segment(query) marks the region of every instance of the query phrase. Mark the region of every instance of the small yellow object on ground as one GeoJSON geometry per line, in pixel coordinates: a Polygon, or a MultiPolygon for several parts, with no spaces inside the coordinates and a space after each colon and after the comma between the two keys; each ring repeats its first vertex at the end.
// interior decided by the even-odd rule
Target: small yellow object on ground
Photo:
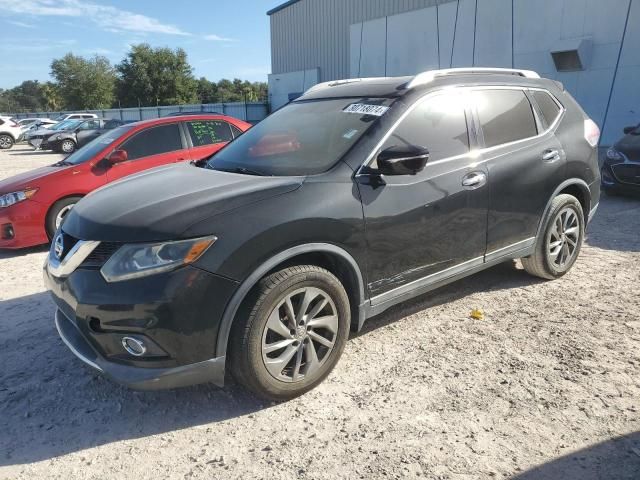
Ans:
{"type": "Polygon", "coordinates": [[[483,320],[484,318],[484,314],[480,309],[476,308],[473,308],[470,314],[470,318],[477,320],[483,320]]]}

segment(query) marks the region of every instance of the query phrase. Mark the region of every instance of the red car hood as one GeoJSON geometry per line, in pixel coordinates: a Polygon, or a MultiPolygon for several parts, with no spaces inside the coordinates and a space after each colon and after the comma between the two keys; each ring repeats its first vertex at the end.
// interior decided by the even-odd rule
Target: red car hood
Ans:
{"type": "Polygon", "coordinates": [[[56,173],[60,173],[66,170],[69,167],[57,166],[48,166],[44,167],[41,167],[34,170],[28,171],[0,181],[0,194],[4,194],[14,192],[29,187],[39,186],[41,179],[56,173]]]}

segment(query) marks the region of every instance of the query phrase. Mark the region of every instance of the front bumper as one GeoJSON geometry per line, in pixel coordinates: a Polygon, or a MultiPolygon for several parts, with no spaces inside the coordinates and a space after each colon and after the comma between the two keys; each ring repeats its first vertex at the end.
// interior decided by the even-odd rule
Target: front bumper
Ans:
{"type": "Polygon", "coordinates": [[[44,227],[47,208],[43,205],[33,200],[27,200],[5,208],[0,208],[0,249],[16,249],[29,247],[44,244],[48,242],[48,238],[44,227]],[[13,236],[6,235],[10,228],[13,233],[13,236]]]}
{"type": "Polygon", "coordinates": [[[610,191],[636,193],[640,193],[640,163],[628,161],[617,163],[606,161],[601,170],[601,185],[603,189],[610,191]]]}
{"type": "Polygon", "coordinates": [[[224,357],[215,357],[215,349],[220,319],[228,300],[237,287],[237,283],[193,267],[185,267],[174,271],[133,280],[113,283],[106,282],[97,268],[80,267],[66,278],[54,278],[45,264],[44,279],[57,306],[56,325],[64,342],[81,360],[115,381],[134,389],[161,389],[178,387],[206,382],[222,385],[224,381],[224,357]],[[145,356],[132,356],[122,345],[124,337],[133,337],[143,340],[149,348],[145,356]]]}
{"type": "Polygon", "coordinates": [[[202,383],[210,382],[220,386],[224,386],[225,364],[225,357],[219,357],[188,365],[170,368],[143,368],[125,365],[107,361],[104,357],[100,356],[84,337],[71,320],[70,320],[58,309],[55,314],[55,324],[61,338],[70,350],[83,362],[114,381],[127,387],[138,390],[158,390],[182,387],[202,383]]]}

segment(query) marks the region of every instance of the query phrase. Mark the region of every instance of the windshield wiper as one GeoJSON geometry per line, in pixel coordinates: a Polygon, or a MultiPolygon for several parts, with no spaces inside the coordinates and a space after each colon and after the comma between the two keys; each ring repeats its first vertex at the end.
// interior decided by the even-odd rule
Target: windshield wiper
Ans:
{"type": "Polygon", "coordinates": [[[212,167],[212,169],[225,172],[232,173],[236,173],[248,175],[261,176],[265,176],[265,174],[260,172],[243,167],[226,168],[222,168],[212,167]]]}
{"type": "Polygon", "coordinates": [[[69,166],[73,164],[64,160],[62,160],[52,165],[55,166],[69,166]]]}

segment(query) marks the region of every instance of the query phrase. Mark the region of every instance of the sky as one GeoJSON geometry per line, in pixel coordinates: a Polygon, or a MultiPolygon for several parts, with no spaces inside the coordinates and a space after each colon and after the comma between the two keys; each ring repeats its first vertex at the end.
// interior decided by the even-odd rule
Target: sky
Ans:
{"type": "Polygon", "coordinates": [[[126,55],[130,45],[145,42],[153,46],[185,49],[196,76],[203,76],[214,82],[222,78],[239,78],[251,81],[266,81],[270,68],[270,40],[268,10],[285,2],[283,0],[16,0],[0,0],[0,54],[3,60],[0,64],[0,88],[11,88],[26,80],[48,81],[51,61],[70,52],[83,56],[104,55],[115,65],[126,55]]]}

